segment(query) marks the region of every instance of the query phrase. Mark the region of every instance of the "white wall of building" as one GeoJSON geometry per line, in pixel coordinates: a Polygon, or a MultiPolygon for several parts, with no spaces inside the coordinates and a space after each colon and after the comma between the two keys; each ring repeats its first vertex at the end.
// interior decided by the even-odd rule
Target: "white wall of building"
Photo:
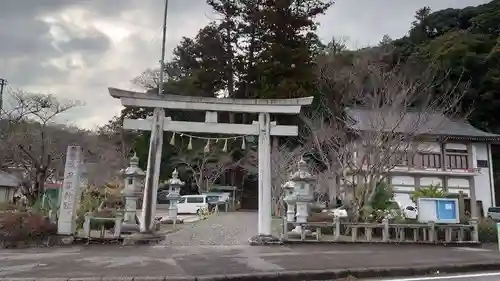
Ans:
{"type": "Polygon", "coordinates": [[[400,206],[404,208],[406,206],[413,206],[415,205],[411,199],[411,194],[409,193],[399,193],[395,192],[394,195],[394,201],[396,201],[400,206]]]}
{"type": "MultiPolygon", "coordinates": [[[[416,182],[415,177],[419,177],[419,187],[424,188],[430,185],[439,185],[443,187],[447,186],[447,191],[451,193],[459,193],[461,190],[466,196],[470,196],[470,185],[469,178],[455,174],[457,171],[452,172],[448,175],[446,185],[443,181],[444,177],[442,176],[426,175],[425,172],[419,173],[415,173],[404,175],[404,171],[400,170],[397,175],[391,175],[391,182],[394,192],[394,200],[403,205],[412,205],[413,203],[410,199],[410,194],[415,190],[416,182]]],[[[477,160],[486,160],[488,163],[488,168],[481,168],[481,174],[474,176],[474,182],[476,199],[481,201],[483,209],[486,212],[488,208],[495,205],[495,200],[493,180],[493,171],[491,155],[491,148],[490,144],[483,142],[475,142],[472,146],[472,156],[473,168],[477,168],[477,160]]],[[[437,153],[441,152],[441,148],[440,144],[431,142],[419,143],[417,148],[424,151],[437,153]]],[[[445,149],[466,150],[468,144],[461,143],[445,143],[445,149]]],[[[437,169],[429,169],[434,171],[437,169]]]]}
{"type": "Polygon", "coordinates": [[[420,186],[425,188],[426,187],[433,185],[435,186],[438,185],[442,187],[444,186],[442,178],[430,176],[426,177],[421,177],[420,182],[420,186]]]}
{"type": "Polygon", "coordinates": [[[491,152],[490,145],[486,143],[474,143],[473,148],[474,167],[477,167],[477,160],[488,160],[488,168],[481,168],[482,173],[474,177],[475,185],[476,196],[477,200],[481,200],[483,205],[484,212],[486,212],[489,207],[495,206],[494,185],[493,186],[492,167],[491,152]]]}
{"type": "Polygon", "coordinates": [[[394,195],[394,201],[398,202],[400,206],[404,207],[410,205],[415,205],[414,204],[410,197],[412,192],[415,190],[415,178],[412,176],[393,176],[391,179],[391,184],[393,189],[394,195]]]}

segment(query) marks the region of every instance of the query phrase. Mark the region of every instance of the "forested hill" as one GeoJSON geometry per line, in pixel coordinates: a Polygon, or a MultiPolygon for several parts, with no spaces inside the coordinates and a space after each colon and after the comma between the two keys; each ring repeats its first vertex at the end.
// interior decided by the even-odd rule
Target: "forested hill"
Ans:
{"type": "Polygon", "coordinates": [[[475,7],[467,7],[463,9],[448,9],[432,12],[427,8],[420,9],[416,14],[416,19],[407,36],[393,41],[395,49],[393,54],[396,61],[403,61],[415,58],[427,60],[447,75],[451,82],[466,86],[467,92],[464,102],[464,106],[474,105],[474,109],[469,119],[471,123],[482,129],[496,133],[500,133],[500,0],[495,0],[486,4],[475,7]]]}

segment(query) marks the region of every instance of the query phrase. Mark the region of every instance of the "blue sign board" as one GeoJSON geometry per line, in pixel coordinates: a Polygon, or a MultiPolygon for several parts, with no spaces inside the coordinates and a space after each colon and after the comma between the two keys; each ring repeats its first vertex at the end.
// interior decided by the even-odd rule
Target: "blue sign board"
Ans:
{"type": "Polygon", "coordinates": [[[454,200],[437,200],[436,203],[436,209],[437,217],[438,221],[455,220],[457,219],[457,210],[456,210],[458,206],[456,205],[454,200]]]}
{"type": "Polygon", "coordinates": [[[417,202],[418,208],[418,221],[422,223],[426,223],[432,221],[436,223],[459,223],[459,210],[458,199],[440,198],[419,198],[417,202]]]}

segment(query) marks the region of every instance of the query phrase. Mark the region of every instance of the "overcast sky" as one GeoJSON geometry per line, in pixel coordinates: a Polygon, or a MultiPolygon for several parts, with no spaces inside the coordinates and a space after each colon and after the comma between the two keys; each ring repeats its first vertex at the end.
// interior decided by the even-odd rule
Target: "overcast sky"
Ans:
{"type": "MultiPolygon", "coordinates": [[[[8,90],[19,88],[30,91],[51,93],[60,97],[82,101],[86,105],[65,114],[64,120],[73,124],[89,128],[105,123],[121,110],[120,102],[109,97],[107,87],[132,88],[130,81],[144,69],[157,66],[160,55],[163,0],[0,0],[0,77],[8,80],[8,90]]],[[[434,11],[448,7],[459,8],[489,2],[482,0],[337,0],[325,16],[321,16],[319,34],[326,42],[333,36],[346,36],[353,47],[362,47],[379,42],[384,34],[397,38],[405,35],[413,19],[414,11],[424,6],[430,6],[434,11]]],[[[183,36],[192,36],[207,23],[215,18],[204,0],[169,0],[167,57],[183,36]]]]}

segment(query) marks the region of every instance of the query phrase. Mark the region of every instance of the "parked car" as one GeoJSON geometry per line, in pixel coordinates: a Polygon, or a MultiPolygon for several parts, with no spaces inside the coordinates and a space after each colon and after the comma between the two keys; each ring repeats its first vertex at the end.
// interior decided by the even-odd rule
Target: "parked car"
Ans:
{"type": "Polygon", "coordinates": [[[348,214],[344,207],[340,207],[333,210],[334,217],[344,218],[348,217],[348,214]]]}
{"type": "Polygon", "coordinates": [[[348,214],[346,209],[344,209],[346,208],[342,206],[334,209],[325,209],[321,212],[325,213],[325,212],[329,213],[329,215],[333,217],[344,218],[348,217],[348,214]]]}
{"type": "Polygon", "coordinates": [[[490,220],[491,219],[498,221],[500,221],[500,207],[490,207],[489,209],[488,207],[487,216],[490,220]]]}
{"type": "Polygon", "coordinates": [[[208,209],[210,204],[213,204],[213,202],[218,202],[219,200],[218,196],[204,195],[186,195],[182,196],[177,205],[178,209],[178,213],[185,214],[199,214],[200,210],[204,208],[208,209]]]}
{"type": "Polygon", "coordinates": [[[404,207],[402,211],[405,218],[412,219],[417,219],[418,213],[418,208],[414,206],[408,205],[404,207]]]}

